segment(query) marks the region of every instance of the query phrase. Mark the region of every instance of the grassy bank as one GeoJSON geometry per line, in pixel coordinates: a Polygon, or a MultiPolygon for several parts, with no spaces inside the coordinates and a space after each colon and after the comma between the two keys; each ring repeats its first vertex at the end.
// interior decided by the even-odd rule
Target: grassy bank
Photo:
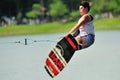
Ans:
{"type": "MultiPolygon", "coordinates": [[[[76,22],[60,23],[56,22],[50,23],[41,24],[37,25],[13,25],[5,27],[0,27],[0,36],[7,36],[16,35],[20,35],[35,34],[42,34],[53,33],[57,33],[66,32],[70,30],[76,23],[77,21],[76,22]]],[[[120,30],[120,18],[113,18],[111,19],[103,19],[95,20],[95,31],[102,30],[120,30]]]]}
{"type": "Polygon", "coordinates": [[[105,19],[95,20],[95,30],[120,30],[120,16],[119,18],[115,18],[105,19]]]}

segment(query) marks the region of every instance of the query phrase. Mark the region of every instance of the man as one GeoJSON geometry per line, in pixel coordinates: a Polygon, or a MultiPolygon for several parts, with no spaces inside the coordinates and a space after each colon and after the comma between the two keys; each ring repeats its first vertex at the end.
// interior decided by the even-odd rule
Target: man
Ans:
{"type": "Polygon", "coordinates": [[[94,39],[95,35],[94,32],[93,17],[89,14],[90,8],[89,2],[85,1],[82,1],[79,7],[79,9],[81,17],[78,22],[68,33],[69,34],[73,34],[77,31],[79,31],[79,33],[75,38],[79,45],[79,50],[82,49],[86,48],[90,46],[94,43],[94,39]]]}

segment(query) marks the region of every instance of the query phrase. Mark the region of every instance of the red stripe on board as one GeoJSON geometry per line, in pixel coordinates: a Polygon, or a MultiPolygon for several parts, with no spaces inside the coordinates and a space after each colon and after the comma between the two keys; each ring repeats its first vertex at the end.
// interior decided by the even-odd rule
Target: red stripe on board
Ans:
{"type": "Polygon", "coordinates": [[[51,59],[60,71],[62,71],[64,67],[63,63],[61,61],[53,51],[51,51],[49,55],[50,59],[51,59]]]}
{"type": "Polygon", "coordinates": [[[73,49],[77,50],[77,46],[73,43],[73,41],[67,36],[65,37],[70,44],[73,48],[73,49]]]}
{"type": "Polygon", "coordinates": [[[52,64],[52,63],[47,57],[46,64],[54,75],[56,75],[60,72],[55,68],[54,64],[52,64]]]}

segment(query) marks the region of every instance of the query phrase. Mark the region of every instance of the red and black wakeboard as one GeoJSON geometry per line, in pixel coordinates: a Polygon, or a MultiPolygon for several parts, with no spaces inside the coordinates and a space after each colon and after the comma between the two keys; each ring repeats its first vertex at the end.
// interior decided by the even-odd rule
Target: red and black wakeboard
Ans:
{"type": "Polygon", "coordinates": [[[58,75],[65,67],[68,63],[72,57],[74,53],[78,48],[78,45],[74,37],[70,34],[66,36],[57,43],[55,47],[51,50],[45,62],[45,66],[44,66],[49,75],[53,78],[54,77],[58,75]]]}

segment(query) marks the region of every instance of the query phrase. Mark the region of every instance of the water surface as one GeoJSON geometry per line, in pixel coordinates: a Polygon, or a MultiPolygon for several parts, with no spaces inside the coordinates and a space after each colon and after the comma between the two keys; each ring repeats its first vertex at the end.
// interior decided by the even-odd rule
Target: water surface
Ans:
{"type": "Polygon", "coordinates": [[[101,32],[96,32],[96,39],[94,44],[90,47],[86,49],[79,51],[76,52],[69,63],[63,71],[56,77],[52,79],[46,72],[44,68],[44,63],[47,56],[49,52],[56,43],[60,38],[60,37],[64,35],[65,34],[59,34],[39,35],[30,35],[22,36],[4,37],[0,37],[0,80],[120,80],[120,75],[119,77],[120,71],[120,31],[99,31],[101,32]],[[28,45],[23,45],[24,41],[25,38],[29,39],[28,41],[28,45]],[[14,43],[14,42],[18,42],[21,41],[22,43],[23,44],[18,43],[14,43]],[[36,40],[39,42],[34,42],[36,40]]]}

